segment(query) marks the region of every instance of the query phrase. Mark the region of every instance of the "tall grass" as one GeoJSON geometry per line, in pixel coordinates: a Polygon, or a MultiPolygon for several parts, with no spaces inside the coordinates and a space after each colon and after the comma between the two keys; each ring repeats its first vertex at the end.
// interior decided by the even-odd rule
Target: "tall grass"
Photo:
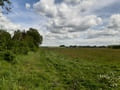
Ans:
{"type": "Polygon", "coordinates": [[[60,49],[54,48],[50,49],[44,48],[39,49],[36,53],[30,52],[25,56],[20,55],[16,57],[17,63],[13,64],[8,62],[1,59],[0,62],[0,90],[119,90],[120,88],[120,73],[119,54],[120,50],[104,49],[68,49],[60,49]],[[113,57],[114,60],[110,59],[113,57]],[[103,60],[101,61],[98,60],[103,60]]]}

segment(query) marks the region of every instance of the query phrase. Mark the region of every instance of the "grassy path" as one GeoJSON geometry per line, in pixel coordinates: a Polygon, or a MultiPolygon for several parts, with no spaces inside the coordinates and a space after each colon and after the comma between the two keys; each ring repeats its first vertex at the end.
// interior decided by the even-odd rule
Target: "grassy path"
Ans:
{"type": "Polygon", "coordinates": [[[112,64],[106,64],[102,63],[94,62],[87,61],[75,58],[70,58],[66,57],[59,53],[57,53],[51,50],[44,49],[40,49],[38,52],[34,53],[30,53],[26,56],[18,56],[17,59],[18,62],[16,64],[12,64],[4,61],[2,59],[0,62],[0,90],[119,90],[120,84],[120,65],[112,64]]]}

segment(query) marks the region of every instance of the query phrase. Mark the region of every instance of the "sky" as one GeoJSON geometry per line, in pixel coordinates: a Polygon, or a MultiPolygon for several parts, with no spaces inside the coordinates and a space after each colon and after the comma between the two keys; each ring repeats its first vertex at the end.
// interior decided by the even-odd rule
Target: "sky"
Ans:
{"type": "Polygon", "coordinates": [[[13,33],[13,31],[20,29],[21,30],[27,30],[32,27],[38,29],[38,30],[43,37],[43,42],[42,46],[51,46],[68,45],[66,46],[73,45],[82,45],[80,46],[87,45],[98,45],[96,46],[105,45],[109,45],[120,44],[120,0],[11,0],[12,4],[11,6],[12,8],[11,12],[7,14],[4,14],[0,13],[0,28],[5,29],[10,32],[13,33]]]}

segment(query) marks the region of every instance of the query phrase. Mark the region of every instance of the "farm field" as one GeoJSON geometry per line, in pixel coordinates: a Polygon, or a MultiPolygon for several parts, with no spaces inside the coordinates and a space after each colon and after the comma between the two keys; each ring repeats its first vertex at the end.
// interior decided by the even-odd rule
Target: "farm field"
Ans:
{"type": "Polygon", "coordinates": [[[16,63],[12,63],[2,60],[0,62],[0,90],[120,90],[120,51],[119,49],[115,49],[85,48],[41,48],[36,52],[29,52],[28,55],[20,55],[16,57],[16,63]]]}

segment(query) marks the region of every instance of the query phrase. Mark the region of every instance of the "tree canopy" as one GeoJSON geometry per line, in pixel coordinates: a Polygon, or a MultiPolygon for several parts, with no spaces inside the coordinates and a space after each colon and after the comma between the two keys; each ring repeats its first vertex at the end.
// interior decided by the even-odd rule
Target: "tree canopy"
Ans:
{"type": "Polygon", "coordinates": [[[9,50],[16,54],[26,54],[30,51],[34,51],[38,48],[41,43],[42,45],[42,40],[43,40],[41,35],[40,34],[37,30],[37,29],[30,28],[28,31],[23,31],[19,30],[15,31],[13,36],[10,35],[12,34],[8,34],[10,33],[4,30],[0,30],[0,51],[9,50]]]}

